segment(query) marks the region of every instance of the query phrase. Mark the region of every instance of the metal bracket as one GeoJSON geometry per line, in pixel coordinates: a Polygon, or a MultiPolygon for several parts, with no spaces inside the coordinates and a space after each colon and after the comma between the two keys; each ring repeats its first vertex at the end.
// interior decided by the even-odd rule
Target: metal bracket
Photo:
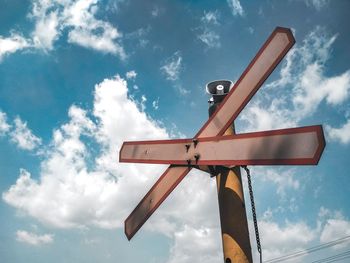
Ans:
{"type": "Polygon", "coordinates": [[[215,166],[209,165],[208,168],[210,173],[210,177],[212,178],[217,176],[218,174],[218,172],[216,168],[215,170],[215,166]]]}

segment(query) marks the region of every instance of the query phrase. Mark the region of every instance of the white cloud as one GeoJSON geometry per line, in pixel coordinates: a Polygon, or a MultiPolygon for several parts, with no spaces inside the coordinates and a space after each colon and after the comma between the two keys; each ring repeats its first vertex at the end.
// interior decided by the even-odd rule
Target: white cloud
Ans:
{"type": "Polygon", "coordinates": [[[141,98],[140,107],[141,105],[141,111],[144,112],[146,108],[146,105],[147,99],[145,95],[142,95],[141,98]]]}
{"type": "Polygon", "coordinates": [[[111,26],[107,24],[101,23],[97,23],[87,27],[77,27],[70,31],[68,37],[68,42],[80,45],[84,47],[94,49],[103,53],[107,53],[118,54],[123,60],[126,56],[126,55],[122,47],[113,41],[120,36],[117,30],[111,26]],[[94,33],[94,31],[102,31],[102,33],[94,33]]]}
{"type": "Polygon", "coordinates": [[[107,1],[107,4],[105,4],[105,10],[112,12],[114,15],[118,15],[116,14],[120,13],[122,5],[123,5],[128,2],[125,0],[114,0],[110,1],[107,1]]]}
{"type": "Polygon", "coordinates": [[[152,107],[156,110],[158,110],[159,106],[159,96],[156,101],[155,99],[152,103],[152,107]]]}
{"type": "Polygon", "coordinates": [[[205,23],[218,25],[219,23],[219,18],[220,16],[218,11],[217,10],[215,11],[204,12],[204,14],[202,18],[201,17],[201,21],[205,23]]]}
{"type": "Polygon", "coordinates": [[[295,106],[301,113],[310,114],[315,112],[319,104],[324,100],[329,104],[334,105],[338,105],[345,101],[349,97],[350,93],[350,70],[349,70],[342,74],[334,77],[327,78],[323,76],[323,70],[321,65],[315,63],[307,66],[304,71],[300,76],[300,80],[298,88],[296,89],[293,101],[295,106]]]}
{"type": "Polygon", "coordinates": [[[153,120],[149,119],[145,113],[141,113],[137,108],[137,106],[134,101],[127,99],[127,89],[126,82],[118,76],[114,79],[106,79],[101,83],[95,86],[94,111],[94,115],[101,120],[101,124],[99,128],[99,132],[102,132],[101,137],[106,141],[121,144],[122,138],[128,138],[131,140],[153,138],[166,138],[167,136],[165,129],[159,127],[153,120]],[[117,114],[116,115],[116,111],[121,113],[117,114]],[[129,130],[125,129],[127,126],[129,130]]]}
{"type": "Polygon", "coordinates": [[[134,31],[131,32],[124,35],[125,42],[126,41],[131,41],[136,44],[138,45],[135,45],[141,48],[145,48],[149,43],[147,36],[152,29],[152,28],[149,24],[148,26],[139,28],[134,31]]]}
{"type": "Polygon", "coordinates": [[[93,121],[88,112],[74,105],[69,110],[69,121],[54,131],[52,140],[46,153],[46,158],[42,161],[39,180],[33,179],[28,171],[21,169],[16,183],[3,193],[3,199],[9,204],[42,222],[55,227],[62,228],[80,227],[93,225],[106,228],[113,227],[121,227],[125,218],[156,177],[161,174],[163,166],[118,164],[118,153],[121,145],[124,140],[159,138],[167,138],[168,136],[165,130],[140,111],[135,103],[127,97],[127,91],[126,82],[118,77],[107,79],[95,86],[93,117],[98,121],[93,121]],[[88,144],[95,141],[95,151],[99,151],[96,158],[88,144]]]}
{"type": "Polygon", "coordinates": [[[240,120],[241,120],[247,123],[245,126],[244,131],[259,131],[270,130],[278,128],[282,128],[295,127],[297,122],[294,118],[291,118],[291,112],[287,109],[285,104],[285,100],[277,98],[275,98],[270,101],[270,105],[263,103],[259,100],[256,100],[247,107],[240,116],[240,120]]]}
{"type": "MultiPolygon", "coordinates": [[[[333,241],[344,237],[350,235],[349,221],[345,219],[340,211],[331,211],[323,207],[321,207],[314,223],[309,225],[302,221],[296,222],[290,222],[286,221],[283,225],[273,220],[273,212],[269,209],[265,212],[263,217],[258,222],[260,234],[260,238],[262,243],[263,256],[264,260],[269,260],[297,252],[303,251],[293,258],[294,262],[309,262],[313,258],[308,257],[308,253],[305,248],[315,246],[315,242],[320,242],[320,244],[333,241]],[[315,228],[311,226],[315,224],[315,228]]],[[[348,245],[349,239],[348,241],[331,247],[333,249],[341,249],[348,245]]],[[[255,240],[252,222],[249,223],[251,241],[255,240]]],[[[252,242],[253,254],[255,258],[254,262],[258,260],[258,254],[252,242]]]]}
{"type": "Polygon", "coordinates": [[[27,127],[27,123],[22,121],[19,117],[16,117],[14,121],[14,130],[10,132],[11,141],[15,143],[19,148],[27,150],[32,150],[39,146],[41,143],[41,139],[34,135],[31,130],[27,127]]]}
{"type": "Polygon", "coordinates": [[[59,24],[60,20],[59,22],[58,12],[52,12],[47,15],[44,15],[38,18],[36,22],[35,29],[32,34],[33,41],[35,46],[42,49],[47,50],[52,50],[54,42],[58,39],[60,33],[58,28],[59,24]]]}
{"type": "Polygon", "coordinates": [[[315,8],[318,12],[319,11],[329,3],[329,0],[305,0],[305,1],[307,5],[307,6],[311,6],[315,8]]]}
{"type": "Polygon", "coordinates": [[[176,88],[180,95],[184,96],[190,94],[190,90],[187,89],[182,87],[182,85],[178,84],[176,84],[175,87],[176,88]]]}
{"type": "Polygon", "coordinates": [[[47,51],[52,50],[56,41],[63,35],[64,30],[68,30],[68,42],[104,53],[108,53],[117,55],[122,59],[126,59],[126,54],[122,46],[118,41],[122,36],[115,26],[108,22],[96,18],[95,14],[98,10],[100,1],[96,0],[83,0],[69,1],[55,0],[51,1],[43,0],[34,0],[32,9],[28,16],[31,19],[35,21],[35,27],[31,34],[31,39],[26,39],[19,34],[12,33],[10,38],[6,38],[0,37],[0,60],[5,55],[25,48],[36,49],[47,51]]]}
{"type": "Polygon", "coordinates": [[[174,81],[177,80],[182,69],[182,57],[179,51],[176,51],[172,56],[167,59],[165,63],[161,68],[162,72],[165,74],[167,79],[170,80],[174,81]]]}
{"type": "Polygon", "coordinates": [[[350,143],[350,120],[346,120],[348,121],[339,128],[334,128],[328,125],[326,127],[326,133],[327,131],[328,138],[334,141],[338,141],[341,143],[346,144],[350,143]]]}
{"type": "Polygon", "coordinates": [[[40,235],[22,230],[18,230],[16,233],[16,239],[17,241],[25,243],[36,246],[40,246],[40,245],[53,243],[53,235],[49,234],[40,235]]]}
{"type": "Polygon", "coordinates": [[[336,35],[328,36],[323,28],[317,26],[314,31],[310,32],[304,40],[302,46],[296,47],[294,51],[290,53],[281,71],[281,78],[275,82],[271,83],[270,86],[278,86],[290,84],[294,86],[292,93],[292,102],[295,109],[295,118],[301,118],[313,114],[321,102],[325,101],[332,106],[338,105],[344,102],[350,96],[350,70],[336,76],[327,77],[325,74],[326,69],[325,66],[331,55],[331,48],[336,39],[336,35]]]}
{"type": "Polygon", "coordinates": [[[254,28],[250,26],[250,27],[247,28],[248,32],[251,34],[253,34],[255,32],[254,28]]]}
{"type": "Polygon", "coordinates": [[[11,126],[7,123],[7,118],[6,113],[5,113],[0,110],[0,136],[2,136],[6,134],[9,130],[11,126]]]}
{"type": "Polygon", "coordinates": [[[321,206],[319,211],[318,216],[321,220],[322,219],[326,217],[330,217],[332,212],[328,209],[322,206],[321,206]]]}
{"type": "Polygon", "coordinates": [[[152,9],[151,13],[152,17],[158,17],[159,16],[160,10],[158,6],[156,6],[152,9]]]}
{"type": "Polygon", "coordinates": [[[121,45],[115,41],[121,36],[117,29],[107,22],[95,18],[95,13],[98,11],[97,0],[79,0],[69,5],[64,5],[64,9],[62,13],[62,17],[64,20],[65,27],[74,27],[68,34],[68,42],[73,43],[105,53],[110,53],[119,55],[122,59],[126,57],[124,50],[121,45]]]}
{"type": "MultiPolygon", "coordinates": [[[[320,238],[320,242],[324,243],[336,240],[350,235],[350,221],[348,221],[344,219],[328,219],[323,229],[320,238]]],[[[350,244],[347,243],[337,245],[333,248],[338,249],[346,247],[350,244]]]]}
{"type": "Polygon", "coordinates": [[[12,127],[9,123],[8,125],[6,113],[0,111],[0,136],[8,135],[10,139],[11,142],[15,143],[18,148],[26,150],[33,150],[38,147],[41,143],[41,139],[33,134],[31,130],[27,127],[27,123],[22,121],[19,117],[16,117],[13,122],[14,122],[14,127],[12,127]]]}
{"type": "MultiPolygon", "coordinates": [[[[259,229],[263,248],[264,258],[266,260],[278,257],[283,255],[302,250],[309,245],[311,241],[315,239],[317,234],[317,230],[310,228],[307,224],[303,222],[291,223],[287,222],[285,226],[281,226],[275,222],[269,221],[259,220],[259,229]]],[[[252,229],[250,232],[253,233],[252,229]]]]}
{"type": "Polygon", "coordinates": [[[288,54],[284,60],[280,73],[280,78],[266,85],[268,93],[260,93],[259,99],[253,99],[252,103],[242,112],[241,118],[245,123],[246,130],[255,130],[291,127],[295,126],[302,120],[313,115],[321,104],[323,102],[332,107],[340,105],[346,101],[350,96],[350,69],[337,75],[328,76],[326,72],[326,64],[331,56],[332,46],[336,39],[336,35],[329,36],[322,27],[317,27],[306,36],[301,45],[297,44],[288,54]]]}
{"type": "Polygon", "coordinates": [[[126,73],[126,78],[129,79],[135,79],[137,75],[137,73],[133,70],[129,71],[126,73]]]}
{"type": "Polygon", "coordinates": [[[227,0],[227,2],[230,8],[233,15],[235,16],[239,15],[242,16],[244,15],[244,11],[241,5],[239,0],[227,0]]]}
{"type": "Polygon", "coordinates": [[[29,40],[25,38],[21,35],[17,33],[12,32],[10,37],[6,38],[0,36],[0,62],[5,56],[20,50],[22,50],[26,48],[31,46],[30,40],[29,40]]]}
{"type": "MultiPolygon", "coordinates": [[[[262,169],[262,176],[264,181],[270,181],[276,184],[277,188],[277,193],[284,198],[286,190],[289,189],[298,190],[300,186],[300,184],[299,180],[295,179],[294,175],[295,171],[294,169],[262,169]]],[[[253,173],[260,173],[258,169],[253,173]]]]}
{"type": "Polygon", "coordinates": [[[220,230],[216,229],[197,227],[195,228],[185,225],[182,230],[175,233],[174,240],[174,245],[171,250],[170,254],[170,258],[168,263],[185,263],[198,262],[207,263],[220,262],[223,260],[221,258],[222,254],[221,249],[220,230]]]}
{"type": "Polygon", "coordinates": [[[220,37],[217,33],[206,28],[202,33],[197,36],[198,38],[210,48],[218,48],[221,46],[220,37]]]}
{"type": "MultiPolygon", "coordinates": [[[[318,224],[320,229],[320,235],[319,239],[321,243],[325,243],[341,239],[350,236],[350,221],[344,217],[341,211],[333,211],[323,207],[321,207],[319,213],[319,220],[318,224]]],[[[349,246],[349,240],[343,240],[343,242],[340,242],[336,245],[331,247],[334,249],[340,249],[349,246]]]]}
{"type": "Polygon", "coordinates": [[[202,25],[198,28],[196,29],[200,31],[200,32],[201,33],[197,34],[197,38],[201,41],[209,48],[217,48],[221,47],[220,36],[216,33],[215,26],[219,25],[218,18],[219,20],[219,15],[218,11],[212,12],[214,11],[208,11],[210,12],[205,12],[204,14],[201,18],[202,25]]]}

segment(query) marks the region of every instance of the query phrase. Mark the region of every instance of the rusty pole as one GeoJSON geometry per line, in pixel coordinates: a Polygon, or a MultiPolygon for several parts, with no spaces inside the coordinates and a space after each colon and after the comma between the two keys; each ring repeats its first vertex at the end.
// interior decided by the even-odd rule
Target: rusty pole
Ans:
{"type": "MultiPolygon", "coordinates": [[[[252,257],[247,218],[246,214],[240,167],[229,168],[221,166],[211,167],[212,174],[217,176],[216,177],[219,207],[224,260],[225,263],[252,263],[252,257]]],[[[207,84],[207,91],[213,95],[213,99],[209,101],[211,104],[209,108],[209,117],[213,114],[218,106],[224,98],[233,83],[229,81],[215,81],[207,84]],[[225,87],[225,91],[223,91],[223,87],[225,87]]],[[[231,135],[235,133],[233,124],[225,133],[225,135],[231,135]]]]}

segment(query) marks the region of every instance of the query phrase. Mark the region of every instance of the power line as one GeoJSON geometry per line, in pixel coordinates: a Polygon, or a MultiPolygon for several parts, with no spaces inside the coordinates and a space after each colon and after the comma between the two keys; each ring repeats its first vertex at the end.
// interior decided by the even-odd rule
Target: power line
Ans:
{"type": "Polygon", "coordinates": [[[312,263],[328,263],[337,261],[349,258],[350,256],[350,250],[347,251],[339,254],[338,254],[331,256],[327,258],[325,258],[311,262],[312,263]]]}
{"type": "Polygon", "coordinates": [[[267,263],[272,263],[284,261],[307,254],[308,254],[311,252],[313,252],[330,247],[347,241],[350,239],[350,235],[339,239],[325,243],[326,244],[319,245],[314,247],[290,254],[266,261],[264,262],[267,263]]]}
{"type": "Polygon", "coordinates": [[[325,262],[327,263],[336,262],[337,261],[346,259],[350,259],[350,256],[346,256],[346,257],[341,258],[330,261],[325,262]]]}
{"type": "Polygon", "coordinates": [[[263,262],[266,263],[273,263],[280,262],[288,260],[307,254],[330,247],[334,246],[338,244],[346,242],[350,240],[350,235],[349,235],[336,240],[335,240],[313,247],[297,252],[282,256],[272,259],[263,262]]]}

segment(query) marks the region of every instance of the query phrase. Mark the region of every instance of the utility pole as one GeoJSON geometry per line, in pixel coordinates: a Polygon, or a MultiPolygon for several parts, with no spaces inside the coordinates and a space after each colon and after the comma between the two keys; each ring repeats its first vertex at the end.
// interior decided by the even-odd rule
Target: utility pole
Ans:
{"type": "MultiPolygon", "coordinates": [[[[228,168],[223,166],[218,166],[214,167],[210,167],[212,176],[216,176],[218,198],[220,217],[224,262],[226,263],[252,263],[252,257],[247,218],[246,214],[240,167],[236,166],[232,168],[228,168]]],[[[227,94],[232,86],[232,82],[227,80],[221,80],[208,83],[206,87],[207,92],[213,96],[209,101],[209,116],[210,118],[227,94]]],[[[235,135],[234,125],[232,124],[223,135],[235,135]]]]}
{"type": "Polygon", "coordinates": [[[294,44],[295,40],[290,29],[277,26],[231,89],[232,82],[227,80],[210,82],[207,86],[207,92],[213,96],[210,101],[209,113],[210,117],[193,138],[183,139],[144,141],[132,141],[124,142],[119,153],[119,162],[170,164],[169,166],[138,204],[125,221],[125,235],[130,240],[154,212],[191,170],[195,168],[209,172],[212,176],[216,176],[220,214],[224,259],[224,263],[252,263],[252,257],[240,170],[241,165],[247,170],[249,188],[260,261],[262,257],[258,233],[249,171],[246,165],[316,165],[320,160],[325,144],[322,126],[318,125],[285,129],[235,134],[233,126],[233,122],[268,77],[294,44]]]}

